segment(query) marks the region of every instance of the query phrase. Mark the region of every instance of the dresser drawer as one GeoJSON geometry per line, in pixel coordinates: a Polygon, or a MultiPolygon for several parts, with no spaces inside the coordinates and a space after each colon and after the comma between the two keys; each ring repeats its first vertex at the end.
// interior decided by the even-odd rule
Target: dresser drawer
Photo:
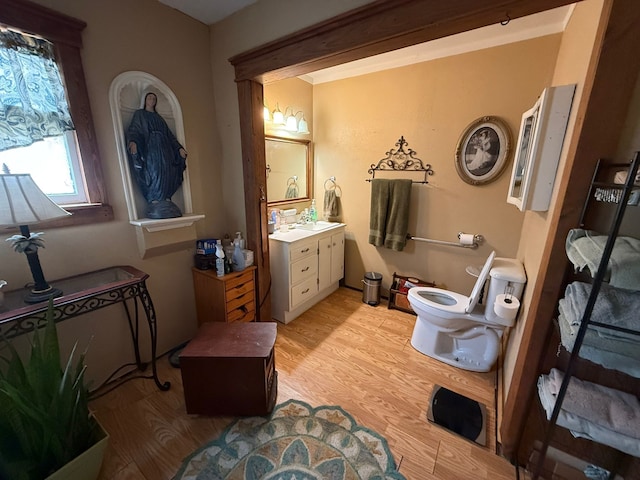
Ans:
{"type": "Polygon", "coordinates": [[[291,288],[291,308],[294,308],[300,304],[311,298],[316,294],[317,290],[317,280],[314,276],[291,288]]]}
{"type": "Polygon", "coordinates": [[[228,294],[230,290],[238,289],[247,288],[245,287],[253,288],[253,270],[249,270],[226,281],[225,282],[225,288],[228,294]]]}
{"type": "Polygon", "coordinates": [[[231,309],[231,305],[228,305],[229,309],[227,311],[227,322],[252,322],[255,318],[255,306],[256,304],[252,295],[250,299],[245,303],[235,306],[231,309]]]}
{"type": "Polygon", "coordinates": [[[317,254],[317,241],[295,244],[290,247],[290,261],[293,262],[304,257],[317,254]]]}
{"type": "Polygon", "coordinates": [[[291,284],[294,285],[307,278],[311,277],[316,278],[317,274],[318,264],[317,266],[318,259],[316,255],[312,255],[301,259],[291,264],[291,284]]]}

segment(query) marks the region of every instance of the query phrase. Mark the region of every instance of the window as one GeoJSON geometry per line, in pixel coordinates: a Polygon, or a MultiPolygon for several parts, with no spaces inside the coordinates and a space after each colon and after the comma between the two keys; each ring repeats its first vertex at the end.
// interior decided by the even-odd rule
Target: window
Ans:
{"type": "MultiPolygon", "coordinates": [[[[81,33],[87,24],[78,20],[24,0],[3,0],[3,7],[0,11],[0,23],[46,39],[54,45],[55,56],[65,82],[69,110],[76,129],[45,143],[41,141],[33,144],[44,144],[33,148],[46,148],[54,151],[64,145],[66,153],[58,155],[61,167],[50,167],[62,174],[53,186],[41,188],[50,188],[49,194],[54,201],[65,206],[73,215],[64,219],[52,222],[49,226],[75,225],[113,220],[113,212],[107,201],[102,172],[88,96],[83,73],[80,52],[82,44],[81,33]],[[77,183],[84,180],[84,187],[77,183]]],[[[0,155],[0,164],[5,162],[12,173],[20,173],[20,169],[12,165],[21,161],[13,159],[5,159],[5,155],[0,155]]]]}

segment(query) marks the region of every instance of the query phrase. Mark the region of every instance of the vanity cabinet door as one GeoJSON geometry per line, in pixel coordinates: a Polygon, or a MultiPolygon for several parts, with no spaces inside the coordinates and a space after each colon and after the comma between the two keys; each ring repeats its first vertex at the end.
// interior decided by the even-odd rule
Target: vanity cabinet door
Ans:
{"type": "Polygon", "coordinates": [[[331,235],[331,261],[330,265],[331,271],[331,278],[330,283],[338,282],[340,280],[344,277],[344,231],[331,235]]]}
{"type": "Polygon", "coordinates": [[[320,292],[331,284],[332,262],[332,251],[331,253],[332,246],[331,235],[323,238],[319,239],[318,273],[318,288],[320,292]]]}

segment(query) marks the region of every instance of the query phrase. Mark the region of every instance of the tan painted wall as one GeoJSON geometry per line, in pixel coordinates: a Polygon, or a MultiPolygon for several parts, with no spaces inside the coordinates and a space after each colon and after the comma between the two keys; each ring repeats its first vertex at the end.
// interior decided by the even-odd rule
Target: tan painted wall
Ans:
{"type": "MultiPolygon", "coordinates": [[[[482,116],[489,115],[504,119],[511,131],[513,150],[521,114],[550,82],[561,36],[559,34],[348,79],[314,86],[315,197],[322,206],[324,179],[334,175],[342,189],[343,220],[346,224],[346,285],[359,288],[365,271],[377,271],[383,274],[383,295],[391,282],[393,272],[416,276],[465,294],[470,293],[476,279],[464,273],[467,265],[481,265],[492,250],[502,257],[515,257],[524,214],[506,202],[512,155],[502,175],[492,183],[476,186],[465,183],[455,171],[455,152],[459,137],[470,123],[482,116]],[[416,236],[456,242],[458,232],[482,234],[486,241],[476,250],[409,241],[402,253],[368,244],[371,186],[367,169],[385,156],[402,135],[419,158],[431,165],[435,173],[429,179],[429,185],[413,184],[408,232],[416,236]]],[[[382,175],[389,178],[413,178],[407,174],[396,173],[382,175]]]]}
{"type": "MultiPolygon", "coordinates": [[[[596,31],[603,4],[603,0],[588,0],[577,4],[563,35],[551,85],[561,85],[576,83],[577,87],[573,102],[574,107],[578,105],[581,97],[596,31]]],[[[521,239],[518,249],[518,258],[523,261],[529,281],[523,300],[519,318],[525,318],[530,305],[534,282],[538,274],[544,246],[550,226],[549,221],[558,193],[558,185],[561,184],[559,175],[556,180],[552,200],[550,212],[527,212],[523,223],[521,239]]],[[[518,348],[524,329],[524,322],[519,322],[511,332],[504,362],[504,392],[508,391],[518,348]]],[[[573,108],[570,117],[557,174],[562,175],[566,161],[567,149],[576,120],[576,108],[573,108]]]]}
{"type": "MultiPolygon", "coordinates": [[[[195,246],[142,260],[137,249],[135,227],[129,224],[110,111],[108,93],[113,78],[124,71],[141,70],[158,77],[174,91],[182,107],[191,184],[195,211],[206,214],[206,219],[198,223],[199,236],[215,236],[225,231],[225,214],[221,206],[220,153],[212,89],[208,27],[153,0],[90,2],[79,0],[39,0],[41,4],[85,21],[88,25],[83,34],[83,61],[109,199],[115,210],[115,221],[103,224],[46,230],[46,247],[40,254],[43,268],[48,279],[65,277],[113,265],[130,264],[150,274],[148,285],[157,314],[159,352],[164,351],[189,339],[195,331],[196,323],[191,271],[195,246]]],[[[132,360],[132,349],[122,307],[110,307],[99,312],[64,322],[59,329],[63,344],[70,345],[77,336],[82,347],[92,337],[88,358],[89,376],[98,382],[123,362],[132,360]]],[[[1,242],[0,247],[0,275],[15,288],[31,280],[26,260],[1,242]]],[[[143,322],[142,338],[146,340],[146,327],[143,322]]]]}

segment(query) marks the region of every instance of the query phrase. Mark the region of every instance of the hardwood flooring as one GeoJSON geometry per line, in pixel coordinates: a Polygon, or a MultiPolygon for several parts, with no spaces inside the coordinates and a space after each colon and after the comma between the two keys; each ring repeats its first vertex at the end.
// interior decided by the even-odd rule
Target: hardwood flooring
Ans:
{"type": "MultiPolygon", "coordinates": [[[[362,292],[342,288],[286,326],[279,323],[276,345],[276,368],[278,372],[278,403],[294,397],[315,406],[326,404],[341,406],[361,424],[385,436],[401,473],[409,480],[450,479],[484,479],[499,480],[516,478],[515,466],[496,454],[496,372],[474,373],[452,367],[423,355],[413,349],[410,342],[415,316],[386,308],[386,304],[373,307],[362,303],[362,292]],[[436,383],[484,404],[488,415],[488,447],[482,447],[427,421],[426,414],[431,393],[436,383]]],[[[180,370],[172,367],[165,356],[158,360],[160,380],[171,380],[172,388],[161,393],[150,380],[132,380],[92,402],[91,407],[112,438],[99,480],[156,480],[171,479],[186,456],[205,443],[215,438],[233,419],[229,417],[210,417],[187,415],[185,411],[180,370]]]]}

